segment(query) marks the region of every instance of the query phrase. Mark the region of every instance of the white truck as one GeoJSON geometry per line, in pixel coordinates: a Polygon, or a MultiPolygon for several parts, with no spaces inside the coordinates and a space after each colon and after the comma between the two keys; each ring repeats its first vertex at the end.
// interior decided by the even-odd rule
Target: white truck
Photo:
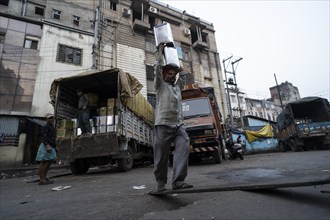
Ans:
{"type": "Polygon", "coordinates": [[[91,166],[95,166],[109,164],[113,164],[117,165],[119,170],[123,171],[127,171],[131,169],[134,161],[148,160],[152,161],[153,155],[152,140],[153,136],[154,110],[149,103],[140,92],[142,85],[130,74],[124,72],[117,68],[101,71],[88,71],[75,76],[64,78],[60,78],[53,81],[50,92],[51,102],[54,107],[54,113],[56,121],[57,137],[58,159],[71,164],[71,171],[75,174],[85,174],[91,166]],[[100,112],[100,116],[96,116],[97,126],[93,128],[92,134],[84,135],[80,135],[79,128],[75,125],[74,121],[76,121],[78,110],[77,105],[78,103],[77,88],[97,95],[99,99],[98,105],[100,112]],[[109,114],[102,110],[111,108],[112,112],[109,114]],[[111,107],[107,106],[108,101],[113,99],[111,107]]]}

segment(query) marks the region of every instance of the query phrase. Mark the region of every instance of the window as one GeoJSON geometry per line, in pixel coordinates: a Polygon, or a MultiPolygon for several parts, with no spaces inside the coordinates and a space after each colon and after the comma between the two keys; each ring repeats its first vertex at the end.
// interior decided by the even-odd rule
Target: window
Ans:
{"type": "Polygon", "coordinates": [[[75,26],[79,26],[80,17],[73,15],[73,23],[75,26]]]}
{"type": "Polygon", "coordinates": [[[90,20],[90,25],[91,23],[90,27],[93,28],[95,27],[95,22],[92,20],[90,20]]]}
{"type": "Polygon", "coordinates": [[[115,2],[111,1],[110,2],[110,9],[114,11],[116,11],[116,8],[117,4],[115,2]]]}
{"type": "Polygon", "coordinates": [[[145,48],[147,52],[150,52],[155,53],[157,50],[155,43],[155,40],[153,39],[146,39],[145,44],[145,48]]]}
{"type": "Polygon", "coordinates": [[[5,40],[6,33],[2,32],[0,32],[0,43],[2,43],[3,44],[5,40]]]}
{"type": "Polygon", "coordinates": [[[1,0],[0,3],[0,5],[8,6],[9,0],[1,0]]]}
{"type": "Polygon", "coordinates": [[[35,7],[35,14],[39,15],[44,16],[44,8],[39,7],[35,7]]]}
{"type": "Polygon", "coordinates": [[[26,36],[25,39],[24,44],[24,48],[33,49],[37,50],[38,49],[38,45],[39,39],[34,37],[30,37],[26,36]]]}
{"type": "Polygon", "coordinates": [[[61,15],[61,11],[53,9],[53,18],[56,19],[60,19],[61,15]]]}
{"type": "Polygon", "coordinates": [[[152,80],[150,81],[154,80],[154,66],[150,65],[146,65],[147,79],[148,80],[152,80]]]}
{"type": "Polygon", "coordinates": [[[184,47],[182,47],[182,60],[185,61],[190,61],[190,56],[189,49],[188,49],[184,47]]]}
{"type": "Polygon", "coordinates": [[[208,34],[203,32],[202,31],[201,37],[202,35],[202,41],[206,43],[207,43],[208,34]]]}
{"type": "Polygon", "coordinates": [[[133,23],[135,19],[140,20],[142,20],[142,14],[138,11],[134,11],[133,9],[133,23]]]}
{"type": "Polygon", "coordinates": [[[230,95],[230,100],[231,98],[232,103],[237,103],[237,100],[235,95],[230,95]]]}
{"type": "Polygon", "coordinates": [[[156,18],[152,16],[149,15],[149,19],[150,29],[152,29],[153,31],[153,29],[156,25],[156,18]]]}
{"type": "Polygon", "coordinates": [[[156,108],[156,95],[152,93],[148,93],[147,95],[147,99],[149,103],[154,107],[152,108],[156,108]]]}
{"type": "Polygon", "coordinates": [[[71,47],[59,44],[57,54],[56,61],[66,63],[77,65],[81,65],[82,63],[82,49],[76,48],[71,47]]]}

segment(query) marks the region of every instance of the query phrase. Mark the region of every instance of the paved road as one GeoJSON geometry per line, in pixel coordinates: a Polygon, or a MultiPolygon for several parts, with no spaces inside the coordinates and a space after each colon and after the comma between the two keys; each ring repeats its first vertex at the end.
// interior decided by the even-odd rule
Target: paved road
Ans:
{"type": "MultiPolygon", "coordinates": [[[[254,219],[320,219],[329,220],[330,212],[330,184],[315,186],[289,188],[260,191],[233,191],[168,195],[159,197],[151,196],[147,194],[155,185],[152,166],[137,168],[125,173],[117,172],[110,170],[92,170],[84,176],[65,175],[55,179],[55,184],[40,186],[35,183],[26,183],[37,178],[33,176],[14,178],[7,178],[0,181],[0,219],[97,219],[227,219],[254,219]],[[71,186],[70,190],[52,191],[51,189],[58,186],[71,186]],[[138,186],[144,189],[133,189],[138,186]]],[[[225,186],[236,184],[271,183],[279,183],[303,181],[330,178],[330,151],[309,151],[307,152],[294,152],[248,155],[246,160],[226,161],[222,164],[203,163],[190,166],[187,181],[196,187],[225,186]]],[[[59,170],[52,170],[52,173],[58,175],[59,170]]]]}

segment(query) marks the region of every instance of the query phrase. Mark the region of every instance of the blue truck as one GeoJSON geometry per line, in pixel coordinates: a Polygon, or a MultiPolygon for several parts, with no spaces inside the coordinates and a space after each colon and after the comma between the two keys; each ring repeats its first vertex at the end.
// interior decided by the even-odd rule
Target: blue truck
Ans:
{"type": "Polygon", "coordinates": [[[299,100],[287,103],[282,111],[277,118],[278,128],[278,147],[284,151],[289,150],[296,151],[305,150],[320,149],[318,150],[330,149],[330,109],[329,102],[327,99],[319,97],[306,97],[299,100]]]}

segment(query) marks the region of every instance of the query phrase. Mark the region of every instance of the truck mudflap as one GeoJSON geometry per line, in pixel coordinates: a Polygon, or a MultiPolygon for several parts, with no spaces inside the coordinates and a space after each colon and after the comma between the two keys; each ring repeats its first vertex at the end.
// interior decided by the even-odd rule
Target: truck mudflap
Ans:
{"type": "Polygon", "coordinates": [[[71,161],[78,158],[87,158],[103,156],[107,155],[111,156],[112,155],[117,155],[119,151],[119,147],[118,140],[116,134],[112,133],[97,134],[87,135],[69,138],[62,139],[58,139],[57,141],[58,155],[58,159],[71,161]]]}

